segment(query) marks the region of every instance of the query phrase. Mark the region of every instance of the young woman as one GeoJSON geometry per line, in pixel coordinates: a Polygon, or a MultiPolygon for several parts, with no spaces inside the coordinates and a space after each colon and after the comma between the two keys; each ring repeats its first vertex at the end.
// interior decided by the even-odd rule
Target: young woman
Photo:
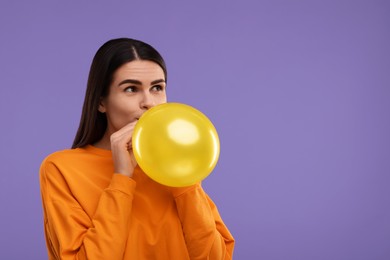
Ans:
{"type": "Polygon", "coordinates": [[[137,121],[145,111],[154,106],[166,102],[166,89],[167,73],[164,61],[158,52],[148,44],[137,40],[122,38],[108,41],[97,51],[91,66],[80,124],[72,148],[51,154],[43,161],[40,172],[40,179],[44,216],[44,227],[49,259],[87,259],[91,260],[150,259],[182,260],[189,259],[232,259],[234,244],[234,239],[223,222],[215,205],[199,184],[188,187],[175,188],[164,186],[150,179],[137,165],[131,147],[131,139],[134,127],[137,121]]]}

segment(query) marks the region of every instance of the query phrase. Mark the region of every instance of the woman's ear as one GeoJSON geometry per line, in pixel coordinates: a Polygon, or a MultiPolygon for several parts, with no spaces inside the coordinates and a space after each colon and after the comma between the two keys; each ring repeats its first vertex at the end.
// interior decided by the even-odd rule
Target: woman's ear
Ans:
{"type": "Polygon", "coordinates": [[[98,106],[98,111],[102,113],[105,113],[106,111],[105,103],[103,98],[100,98],[99,107],[98,106]]]}

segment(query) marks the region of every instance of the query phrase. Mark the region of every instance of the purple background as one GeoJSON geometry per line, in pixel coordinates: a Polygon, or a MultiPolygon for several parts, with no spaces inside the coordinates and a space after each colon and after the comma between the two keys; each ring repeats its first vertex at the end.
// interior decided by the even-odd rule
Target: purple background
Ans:
{"type": "Polygon", "coordinates": [[[166,59],[169,72],[169,99],[194,106],[206,114],[216,126],[221,140],[221,156],[214,173],[204,181],[204,187],[219,207],[222,216],[236,239],[235,259],[302,260],[390,259],[390,2],[377,0],[355,1],[122,1],[27,1],[4,1],[0,2],[0,98],[1,120],[0,259],[46,259],[38,176],[39,166],[44,157],[50,153],[70,146],[78,125],[89,66],[98,47],[110,38],[126,36],[141,39],[154,45],[166,59]]]}

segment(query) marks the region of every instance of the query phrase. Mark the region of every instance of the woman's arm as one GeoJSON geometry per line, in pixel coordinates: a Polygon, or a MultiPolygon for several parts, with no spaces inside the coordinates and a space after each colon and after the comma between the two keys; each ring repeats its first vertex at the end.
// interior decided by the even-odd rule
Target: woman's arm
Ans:
{"type": "Polygon", "coordinates": [[[49,255],[49,259],[77,259],[81,260],[92,259],[96,260],[101,259],[122,259],[128,233],[129,222],[129,218],[132,208],[133,193],[136,185],[133,180],[123,175],[118,174],[114,174],[108,187],[102,192],[94,215],[91,218],[83,209],[72,194],[63,176],[54,163],[49,160],[45,160],[41,166],[40,177],[40,181],[44,213],[44,223],[45,233],[49,255]]]}
{"type": "Polygon", "coordinates": [[[112,134],[107,133],[100,142],[104,146],[110,146],[112,153],[115,174],[114,174],[108,187],[103,190],[94,214],[91,218],[83,209],[72,194],[69,185],[53,161],[46,159],[41,166],[40,179],[44,213],[45,232],[50,259],[109,259],[118,260],[122,259],[129,230],[129,221],[132,208],[133,196],[136,184],[131,178],[137,163],[131,149],[131,138],[136,122],[131,122],[112,134]]]}
{"type": "Polygon", "coordinates": [[[199,183],[195,185],[187,188],[172,188],[175,199],[180,220],[181,220],[183,231],[189,254],[191,259],[209,259],[213,260],[232,259],[234,244],[234,239],[225,225],[222,220],[215,205],[203,190],[199,183]]]}

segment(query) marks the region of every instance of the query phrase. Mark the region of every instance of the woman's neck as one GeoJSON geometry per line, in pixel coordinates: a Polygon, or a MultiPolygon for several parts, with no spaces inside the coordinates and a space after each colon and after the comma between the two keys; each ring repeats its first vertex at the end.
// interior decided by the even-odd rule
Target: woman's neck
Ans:
{"type": "Polygon", "coordinates": [[[110,135],[107,130],[104,135],[100,140],[93,144],[94,147],[95,145],[95,147],[107,150],[111,150],[110,135]]]}

